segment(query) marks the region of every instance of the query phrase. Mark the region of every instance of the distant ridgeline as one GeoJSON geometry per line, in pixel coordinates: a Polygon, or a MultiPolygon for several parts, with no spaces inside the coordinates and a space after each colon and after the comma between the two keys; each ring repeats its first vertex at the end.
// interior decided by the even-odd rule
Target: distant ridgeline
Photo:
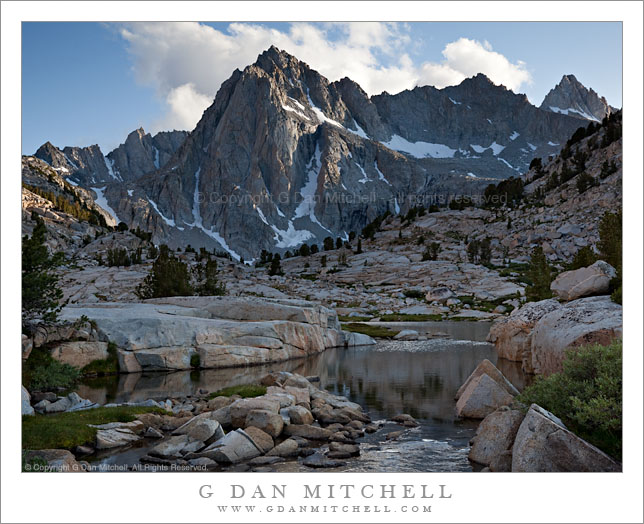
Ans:
{"type": "Polygon", "coordinates": [[[152,233],[153,242],[173,247],[200,246],[226,251],[233,259],[257,260],[261,252],[293,253],[303,245],[320,245],[327,238],[344,242],[387,213],[404,215],[414,209],[451,206],[454,210],[490,191],[488,186],[515,177],[499,190],[516,199],[518,177],[529,170],[533,160],[557,155],[576,130],[590,121],[599,123],[616,110],[569,74],[548,95],[539,109],[530,103],[525,95],[517,94],[479,74],[455,86],[439,89],[426,85],[392,95],[385,93],[370,97],[348,77],[332,83],[295,57],[272,46],[242,71],[236,70],[221,86],[214,100],[192,132],[174,131],[150,135],[139,129],[130,134],[122,145],[104,156],[98,146],[57,148],[47,142],[34,154],[55,169],[68,183],[91,191],[95,202],[118,222],[152,233]]]}

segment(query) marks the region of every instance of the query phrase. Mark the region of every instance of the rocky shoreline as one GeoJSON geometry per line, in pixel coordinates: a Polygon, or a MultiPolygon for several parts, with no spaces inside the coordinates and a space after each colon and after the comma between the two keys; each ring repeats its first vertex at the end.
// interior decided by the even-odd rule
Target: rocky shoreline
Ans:
{"type": "Polygon", "coordinates": [[[456,411],[461,417],[481,420],[475,436],[470,442],[471,448],[468,456],[471,461],[482,466],[482,471],[501,472],[612,472],[621,471],[621,465],[596,447],[571,432],[559,418],[536,404],[527,406],[514,399],[518,392],[491,362],[484,360],[473,372],[456,395],[456,411]]]}
{"type": "MultiPolygon", "coordinates": [[[[137,415],[133,422],[114,422],[91,426],[96,429],[96,440],[70,450],[38,450],[26,452],[28,460],[40,457],[53,469],[60,471],[101,471],[101,465],[87,461],[97,452],[129,448],[147,442],[146,453],[125,469],[132,471],[269,471],[278,463],[295,462],[311,469],[341,468],[347,465],[347,461],[361,454],[360,439],[367,433],[382,431],[383,425],[374,423],[360,405],[319,388],[319,378],[283,372],[268,374],[262,381],[267,393],[253,398],[242,398],[238,395],[169,399],[164,402],[147,401],[130,405],[165,408],[165,413],[145,413],[137,415]]],[[[404,428],[415,428],[418,424],[410,415],[400,414],[391,420],[404,428]]],[[[385,440],[397,439],[405,429],[385,434],[385,440]]],[[[91,409],[99,406],[83,405],[82,409],[91,409]]]]}

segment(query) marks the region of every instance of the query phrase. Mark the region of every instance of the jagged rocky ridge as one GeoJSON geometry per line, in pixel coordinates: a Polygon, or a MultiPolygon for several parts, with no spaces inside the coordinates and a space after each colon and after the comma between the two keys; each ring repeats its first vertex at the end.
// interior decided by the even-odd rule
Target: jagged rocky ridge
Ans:
{"type": "Polygon", "coordinates": [[[586,120],[592,120],[601,122],[604,117],[608,116],[617,110],[609,105],[605,98],[600,96],[592,89],[588,89],[578,81],[574,75],[564,75],[560,83],[551,90],[546,96],[540,107],[541,109],[571,116],[586,120]]]}
{"type": "Polygon", "coordinates": [[[161,132],[153,136],[139,128],[129,134],[125,142],[105,156],[97,144],[86,147],[65,147],[61,150],[49,142],[42,145],[36,152],[34,156],[46,162],[74,185],[80,185],[87,188],[117,181],[126,182],[135,180],[143,175],[157,170],[164,165],[185,139],[187,132],[181,131],[161,132]]]}
{"type": "MultiPolygon", "coordinates": [[[[489,182],[525,172],[532,157],[555,155],[580,122],[578,118],[536,108],[522,95],[517,95],[480,74],[455,86],[440,90],[426,85],[394,95],[384,93],[370,98],[356,83],[346,78],[331,83],[298,59],[272,47],[243,71],[236,70],[222,85],[212,106],[206,110],[196,127],[161,168],[140,176],[151,162],[125,161],[119,149],[107,155],[114,174],[127,164],[132,175],[119,180],[105,178],[97,200],[104,199],[119,220],[152,232],[154,241],[176,246],[190,245],[223,248],[235,258],[254,259],[260,250],[283,251],[305,243],[320,242],[327,236],[346,238],[350,231],[356,231],[387,210],[395,214],[418,204],[445,203],[455,195],[479,193],[489,182]]],[[[138,131],[143,151],[148,151],[138,131]]],[[[125,145],[136,140],[131,134],[125,145]]]]}

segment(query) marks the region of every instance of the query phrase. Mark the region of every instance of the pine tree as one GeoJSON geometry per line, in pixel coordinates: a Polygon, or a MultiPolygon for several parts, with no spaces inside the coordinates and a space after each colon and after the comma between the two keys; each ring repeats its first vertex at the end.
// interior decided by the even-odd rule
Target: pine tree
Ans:
{"type": "Polygon", "coordinates": [[[359,254],[363,253],[362,246],[361,237],[358,238],[358,243],[356,251],[356,254],[359,254]]]}
{"type": "Polygon", "coordinates": [[[552,280],[549,266],[542,248],[538,246],[532,252],[527,275],[532,284],[526,287],[526,298],[528,302],[533,301],[541,301],[552,297],[552,293],[550,289],[550,285],[552,280]]]}
{"type": "Polygon", "coordinates": [[[56,320],[58,313],[62,307],[59,302],[63,297],[63,293],[58,287],[58,277],[51,271],[60,263],[61,255],[50,256],[45,244],[46,226],[40,217],[32,215],[36,222],[31,238],[23,236],[22,247],[22,315],[23,325],[27,321],[39,318],[50,321],[56,320]]]}
{"type": "Polygon", "coordinates": [[[190,296],[195,293],[190,283],[190,278],[187,265],[174,256],[166,245],[162,245],[159,250],[159,255],[153,265],[152,270],[144,280],[137,288],[135,292],[142,299],[152,298],[178,296],[190,296]]]}
{"type": "Polygon", "coordinates": [[[225,295],[226,291],[225,284],[219,282],[217,278],[217,260],[207,259],[205,265],[206,266],[199,265],[200,270],[199,273],[199,280],[203,281],[197,285],[197,294],[201,296],[220,296],[225,295]]]}

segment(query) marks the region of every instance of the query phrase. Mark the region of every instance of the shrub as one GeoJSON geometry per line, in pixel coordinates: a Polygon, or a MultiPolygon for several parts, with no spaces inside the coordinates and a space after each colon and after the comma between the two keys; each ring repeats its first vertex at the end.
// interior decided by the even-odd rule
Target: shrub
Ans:
{"type": "Polygon", "coordinates": [[[437,260],[438,255],[441,250],[441,245],[436,242],[432,242],[427,248],[424,252],[422,258],[423,262],[428,260],[433,261],[437,260]]]}
{"type": "Polygon", "coordinates": [[[190,360],[190,366],[193,368],[200,368],[200,357],[199,353],[195,353],[191,355],[190,360]]]}
{"type": "Polygon", "coordinates": [[[80,377],[80,370],[70,365],[62,363],[54,359],[46,348],[34,348],[29,357],[23,366],[22,373],[23,383],[28,390],[35,391],[46,391],[58,389],[58,388],[65,389],[72,387],[80,377]]]}
{"type": "Polygon", "coordinates": [[[420,290],[414,289],[410,289],[408,290],[404,290],[403,292],[404,296],[408,298],[412,298],[420,300],[424,300],[425,294],[420,290]]]}
{"type": "Polygon", "coordinates": [[[615,458],[621,461],[622,435],[622,341],[618,339],[608,346],[594,345],[567,350],[562,372],[545,377],[538,377],[534,384],[525,389],[517,399],[526,404],[536,403],[562,419],[569,429],[615,458]]]}
{"type": "Polygon", "coordinates": [[[584,192],[591,187],[597,185],[595,178],[591,176],[591,175],[584,171],[578,175],[576,182],[576,186],[580,194],[584,192]]]}
{"type": "Polygon", "coordinates": [[[53,269],[60,264],[62,256],[58,255],[50,256],[47,247],[44,243],[47,230],[43,220],[38,217],[31,237],[24,236],[22,242],[22,317],[23,325],[29,320],[40,317],[53,322],[62,307],[59,303],[63,296],[62,290],[58,286],[58,277],[53,273],[53,269]]]}
{"type": "Polygon", "coordinates": [[[113,342],[108,342],[108,357],[105,359],[95,360],[83,367],[81,371],[83,375],[96,375],[101,376],[113,374],[117,374],[119,371],[119,367],[117,351],[117,345],[113,342]]]}

